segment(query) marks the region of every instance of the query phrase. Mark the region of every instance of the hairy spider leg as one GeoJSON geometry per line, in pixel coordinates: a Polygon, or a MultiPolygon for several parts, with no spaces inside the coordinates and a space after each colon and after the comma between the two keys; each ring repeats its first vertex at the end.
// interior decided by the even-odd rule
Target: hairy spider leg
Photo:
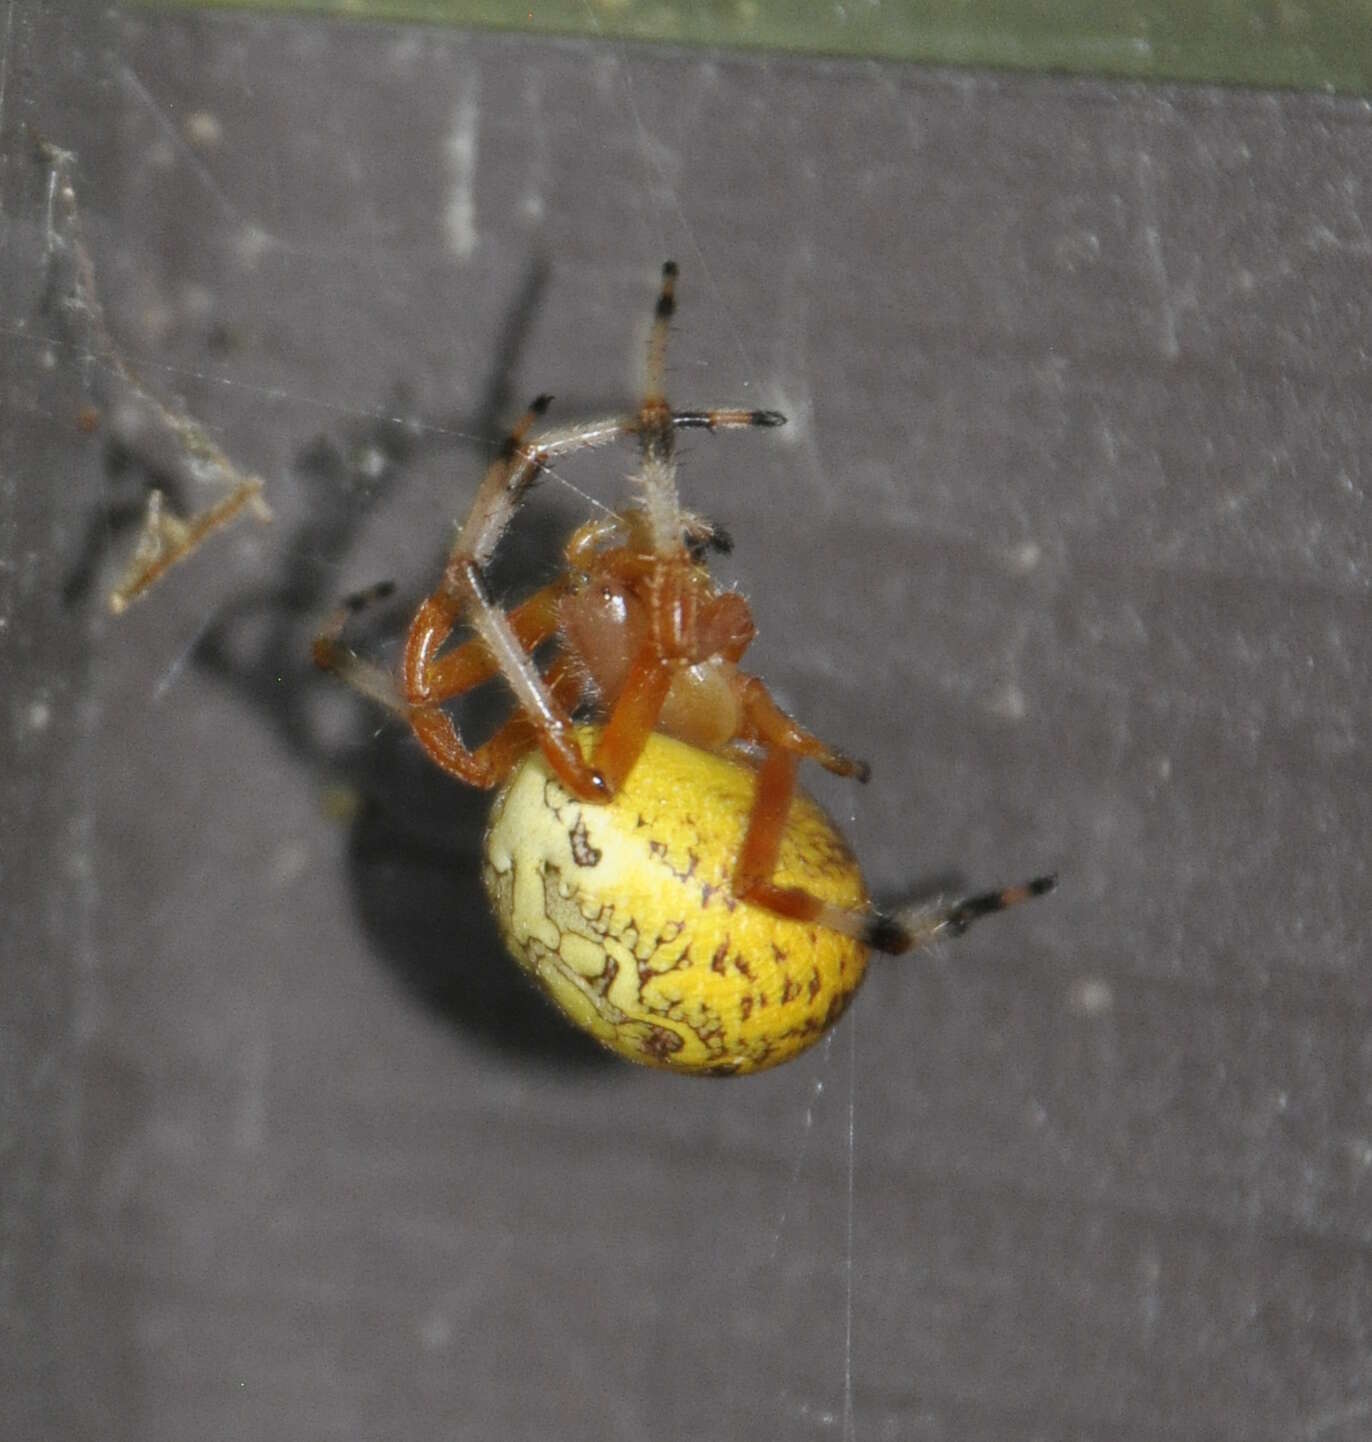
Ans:
{"type": "Polygon", "coordinates": [[[644,392],[635,421],[643,459],[635,480],[643,491],[643,506],[654,551],[660,556],[673,556],[682,549],[685,514],[679,505],[674,457],[676,430],[694,428],[715,429],[780,426],[786,418],[777,411],[732,408],[689,412],[672,412],[665,393],[666,352],[671,320],[675,313],[678,266],[670,260],[663,265],[662,280],[649,337],[644,392]]]}
{"type": "MultiPolygon", "coordinates": [[[[500,669],[493,655],[480,636],[475,636],[436,657],[431,663],[426,677],[429,694],[427,705],[437,705],[454,699],[495,677],[500,669]]],[[[531,595],[505,615],[514,638],[521,650],[529,655],[558,632],[558,604],[571,586],[570,577],[565,573],[531,595]]]]}
{"type": "Polygon", "coordinates": [[[677,492],[674,456],[675,430],[665,392],[666,349],[672,315],[675,311],[675,287],[678,269],[674,260],[663,265],[661,286],[649,335],[644,394],[638,411],[637,426],[641,451],[641,466],[635,478],[643,493],[642,505],[653,550],[660,557],[674,557],[683,550],[682,515],[677,492]]]}

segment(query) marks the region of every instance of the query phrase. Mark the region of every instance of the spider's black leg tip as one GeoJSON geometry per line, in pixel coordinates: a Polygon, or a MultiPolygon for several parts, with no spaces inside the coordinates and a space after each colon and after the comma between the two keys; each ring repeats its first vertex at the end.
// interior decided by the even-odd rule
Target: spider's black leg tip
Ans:
{"type": "Polygon", "coordinates": [[[871,780],[871,765],[863,760],[854,760],[853,765],[852,776],[859,783],[865,785],[871,780]]]}
{"type": "Polygon", "coordinates": [[[656,304],[655,315],[659,321],[664,321],[674,314],[675,307],[674,288],[678,269],[675,262],[669,260],[664,264],[662,272],[662,287],[656,304]]]}
{"type": "Polygon", "coordinates": [[[708,550],[724,555],[730,554],[734,547],[733,538],[723,527],[710,522],[708,535],[687,535],[686,540],[687,549],[693,560],[701,563],[704,559],[708,550]]]}
{"type": "Polygon", "coordinates": [[[395,593],[395,583],[390,580],[383,580],[369,587],[350,594],[343,599],[342,606],[349,612],[355,614],[360,612],[377,602],[387,599],[395,593]]]}
{"type": "Polygon", "coordinates": [[[945,933],[950,936],[960,936],[977,920],[1021,903],[1047,894],[1056,888],[1057,880],[1056,875],[1044,875],[1023,884],[995,892],[982,893],[968,898],[952,908],[947,917],[945,933]]]}
{"type": "Polygon", "coordinates": [[[755,426],[773,428],[782,426],[787,423],[787,418],[783,413],[773,410],[759,410],[752,413],[752,422],[755,426]]]}
{"type": "Polygon", "coordinates": [[[539,416],[545,414],[549,408],[554,398],[550,393],[540,393],[533,401],[529,408],[532,415],[539,416]]]}
{"type": "Polygon", "coordinates": [[[911,941],[910,932],[896,918],[880,913],[873,913],[866,922],[861,939],[864,944],[871,949],[888,954],[897,954],[909,949],[911,941]]]}

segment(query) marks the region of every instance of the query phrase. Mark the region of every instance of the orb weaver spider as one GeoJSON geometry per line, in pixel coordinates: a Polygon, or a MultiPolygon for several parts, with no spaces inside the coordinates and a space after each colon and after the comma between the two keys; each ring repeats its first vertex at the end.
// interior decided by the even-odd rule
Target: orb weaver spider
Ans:
{"type": "Polygon", "coordinates": [[[514,427],[487,471],[436,588],[419,606],[408,628],[397,679],[357,655],[341,639],[347,617],[390,588],[375,588],[346,600],[314,643],[315,661],[400,715],[437,766],[469,786],[501,787],[485,842],[483,873],[507,946],[572,1020],[629,1059],[684,1071],[730,1073],[776,1065],[811,1044],[840,1016],[864,974],[868,951],[903,953],[966,930],[974,920],[1051,890],[1051,876],[910,913],[885,913],[872,906],[856,862],[824,813],[797,789],[797,766],[808,758],[836,775],[867,781],[869,767],[801,727],[739,663],[756,632],[746,599],[716,584],[705,565],[708,550],[730,550],[727,534],[678,502],[674,454],[677,431],[770,429],[785,423],[780,412],[750,409],[672,410],[665,395],[665,344],[675,305],[677,266],[665,264],[649,338],[646,393],[634,413],[536,432],[552,398],[540,395],[514,427]],[[497,545],[531,487],[555,460],[623,438],[638,442],[637,497],[625,508],[579,526],[564,546],[565,572],[507,613],[494,602],[484,575],[497,545]],[[518,709],[483,745],[468,746],[444,705],[498,675],[513,691],[518,709]],[[598,702],[598,725],[577,726],[574,715],[590,696],[598,702]],[[532,653],[554,639],[559,649],[541,671],[532,653]],[[454,647],[447,643],[463,621],[476,634],[454,647]]]}

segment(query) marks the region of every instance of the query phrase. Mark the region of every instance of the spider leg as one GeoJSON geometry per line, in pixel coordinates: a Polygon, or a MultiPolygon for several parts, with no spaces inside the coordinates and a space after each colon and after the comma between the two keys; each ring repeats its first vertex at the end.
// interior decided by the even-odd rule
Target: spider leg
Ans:
{"type": "Polygon", "coordinates": [[[649,337],[645,379],[645,392],[639,412],[640,433],[646,444],[665,444],[667,457],[671,452],[670,435],[654,435],[666,424],[678,429],[691,428],[714,429],[779,426],[785,424],[786,417],[777,411],[728,408],[689,412],[667,412],[665,394],[666,350],[671,320],[675,313],[676,303],[675,291],[679,268],[673,260],[663,264],[662,281],[649,337]]]}
{"type": "Polygon", "coordinates": [[[866,762],[849,756],[824,742],[803,728],[775,703],[764,683],[757,677],[743,675],[739,678],[745,725],[740,734],[741,739],[784,749],[800,757],[811,759],[836,775],[851,777],[863,783],[869,780],[870,768],[866,762]]]}
{"type": "MultiPolygon", "coordinates": [[[[517,712],[482,745],[471,749],[464,745],[451,721],[436,703],[449,699],[494,676],[497,666],[476,637],[437,661],[433,701],[421,707],[406,701],[394,676],[387,670],[359,656],[341,640],[347,619],[394,592],[392,582],[383,582],[344,599],[314,641],[313,654],[316,665],[331,672],[408,723],[434,762],[466,783],[485,788],[497,785],[524,754],[539,742],[537,729],[524,712],[517,712]]],[[[510,615],[512,630],[532,650],[556,629],[556,603],[566,586],[556,581],[531,597],[510,615]]],[[[570,712],[579,700],[585,685],[577,668],[566,657],[557,657],[541,680],[554,702],[570,712]]]]}
{"type": "Polygon", "coordinates": [[[673,426],[677,429],[702,429],[711,430],[753,428],[775,428],[786,424],[786,416],[779,411],[730,408],[720,408],[701,411],[674,411],[671,416],[673,426]]]}
{"type": "Polygon", "coordinates": [[[329,617],[312,644],[312,657],[317,668],[336,674],[356,690],[405,719],[409,719],[410,709],[401,694],[395,678],[385,669],[359,656],[342,641],[342,633],[348,619],[394,592],[393,582],[385,581],[346,597],[329,617]]]}
{"type": "MultiPolygon", "coordinates": [[[[345,598],[331,615],[313,642],[312,656],[318,668],[335,673],[354,688],[408,721],[416,708],[403,696],[397,681],[389,671],[361,657],[343,642],[342,633],[349,619],[394,593],[393,582],[383,581],[345,598]]],[[[499,668],[479,638],[474,638],[434,660],[429,675],[430,705],[448,701],[492,678],[499,668]]],[[[530,654],[557,630],[557,605],[568,589],[569,579],[565,575],[536,592],[508,614],[511,626],[520,645],[530,654]]]]}
{"type": "MultiPolygon", "coordinates": [[[[430,704],[451,700],[495,676],[499,668],[492,654],[479,637],[473,638],[432,659],[426,677],[430,704]]],[[[515,639],[521,650],[530,655],[558,630],[558,605],[571,587],[571,578],[564,574],[529,597],[508,613],[508,620],[515,639]]]]}
{"type": "Polygon", "coordinates": [[[654,552],[664,557],[681,551],[684,515],[677,494],[674,454],[676,429],[694,428],[715,429],[782,425],[786,419],[779,412],[733,408],[673,413],[665,396],[666,351],[670,322],[676,307],[677,264],[669,259],[662,268],[662,280],[649,337],[645,375],[645,390],[635,422],[643,459],[635,480],[643,492],[643,507],[654,552]]]}
{"type": "Polygon", "coordinates": [[[577,423],[529,436],[534,422],[546,413],[553,397],[540,394],[512,430],[485,475],[450,556],[450,565],[467,558],[482,566],[488,564],[498,542],[533,484],[556,458],[637,434],[639,418],[627,415],[577,423]]]}
{"type": "MultiPolygon", "coordinates": [[[[526,754],[540,744],[542,737],[536,724],[524,711],[517,711],[482,745],[470,750],[462,744],[448,717],[438,709],[421,709],[410,710],[407,717],[417,737],[432,759],[445,770],[472,785],[489,788],[499,784],[526,754]]],[[[568,712],[575,708],[585,685],[576,667],[567,657],[558,656],[540,680],[557,706],[568,712]]]]}
{"type": "Polygon", "coordinates": [[[489,773],[472,763],[473,753],[463,746],[450,718],[436,707],[438,700],[456,693],[468,675],[499,672],[505,677],[556,773],[574,794],[585,800],[605,799],[609,793],[598,773],[586,762],[574,737],[569,710],[538,673],[514,621],[493,602],[482,572],[519,502],[553,455],[606,441],[624,432],[629,422],[613,420],[568,428],[528,441],[528,433],[551,399],[541,395],[516,425],[483,480],[471,512],[458,537],[438,588],[420,605],[408,631],[401,667],[401,686],[417,736],[441,766],[472,784],[489,785],[489,773]],[[455,661],[447,662],[439,654],[460,619],[467,619],[477,636],[480,652],[454,651],[455,661]]]}
{"type": "Polygon", "coordinates": [[[734,874],[734,893],[741,899],[788,918],[815,921],[828,928],[855,937],[874,950],[896,954],[917,950],[943,937],[960,935],[976,920],[1053,890],[1054,877],[1040,877],[1023,884],[979,894],[951,904],[887,914],[875,911],[846,909],[824,902],[803,889],[778,886],[773,879],[795,786],[800,757],[809,756],[837,772],[866,778],[866,767],[830,750],[799,727],[776,706],[760,682],[748,677],[743,691],[748,718],[758,733],[752,738],[767,748],[759,770],[753,808],[734,874]],[[847,771],[829,761],[846,762],[847,771]]]}
{"type": "Polygon", "coordinates": [[[757,774],[756,790],[745,838],[735,865],[733,889],[737,898],[792,920],[813,921],[834,930],[866,941],[874,918],[870,913],[842,908],[823,901],[804,889],[780,886],[773,880],[785,826],[795,789],[799,754],[780,746],[769,745],[757,774]]]}
{"type": "MultiPolygon", "coordinates": [[[[435,671],[443,664],[437,654],[464,610],[483,652],[474,667],[483,671],[488,664],[504,676],[556,774],[573,794],[584,800],[607,799],[609,792],[599,774],[585,759],[575,738],[569,709],[546,684],[522,644],[511,618],[493,603],[478,565],[468,561],[446,570],[443,587],[421,603],[408,633],[401,669],[401,688],[411,707],[410,720],[419,739],[440,766],[472,785],[492,785],[486,774],[474,772],[451,718],[438,706],[439,696],[433,685],[435,671]]],[[[458,671],[467,664],[458,651],[458,671]]]]}
{"type": "Polygon", "coordinates": [[[671,685],[674,667],[663,660],[656,644],[649,641],[631,664],[595,747],[595,765],[611,792],[619,788],[639,758],[650,734],[654,730],[671,685]]]}
{"type": "Polygon", "coordinates": [[[897,954],[921,948],[943,937],[959,937],[978,919],[1051,892],[1057,885],[1056,876],[1045,875],[1017,885],[977,894],[956,902],[902,910],[888,916],[874,916],[867,940],[874,949],[897,954]]]}

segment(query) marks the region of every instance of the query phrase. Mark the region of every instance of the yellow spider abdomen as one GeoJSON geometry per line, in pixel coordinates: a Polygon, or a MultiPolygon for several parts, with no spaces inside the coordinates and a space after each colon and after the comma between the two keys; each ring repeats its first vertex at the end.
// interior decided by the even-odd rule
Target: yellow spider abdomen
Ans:
{"type": "MultiPolygon", "coordinates": [[[[815,923],[789,920],[734,898],[730,882],[752,806],[756,774],[743,764],[654,733],[621,789],[608,805],[578,801],[560,785],[538,751],[521,762],[495,800],[484,847],[483,875],[505,942],[518,962],[571,1020],[619,1055],[639,1063],[692,1073],[740,1073],[775,1066],[810,1046],[839,1018],[864,975],[868,952],[861,942],[815,923]]],[[[857,863],[825,814],[809,797],[797,793],[791,806],[774,880],[847,909],[867,907],[868,897],[857,863]]],[[[589,752],[595,731],[580,733],[589,752]]]]}

